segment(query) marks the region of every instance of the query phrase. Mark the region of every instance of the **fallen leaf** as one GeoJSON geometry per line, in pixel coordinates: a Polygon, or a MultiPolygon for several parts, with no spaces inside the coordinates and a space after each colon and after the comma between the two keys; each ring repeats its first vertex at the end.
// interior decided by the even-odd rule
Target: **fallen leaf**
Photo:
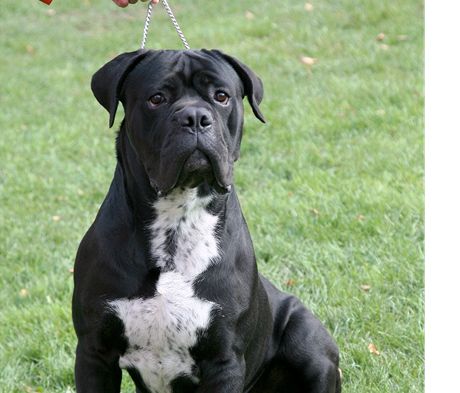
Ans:
{"type": "Polygon", "coordinates": [[[359,287],[365,292],[368,292],[371,288],[371,286],[367,284],[363,284],[359,287]]]}
{"type": "Polygon", "coordinates": [[[310,213],[311,213],[315,216],[319,216],[319,214],[320,214],[318,210],[314,208],[312,208],[311,210],[310,208],[310,213]]]}
{"type": "Polygon", "coordinates": [[[365,217],[364,215],[360,214],[359,213],[356,217],[357,220],[360,221],[364,221],[365,217]]]}
{"type": "Polygon", "coordinates": [[[246,11],[245,14],[246,19],[251,20],[253,20],[255,16],[252,12],[248,11],[246,11]]]}
{"type": "Polygon", "coordinates": [[[368,346],[369,352],[375,355],[379,356],[380,354],[380,352],[378,351],[376,346],[374,345],[376,344],[370,343],[368,346]]]}
{"type": "Polygon", "coordinates": [[[398,41],[406,41],[408,38],[408,36],[406,35],[398,35],[397,38],[398,41]]]}
{"type": "Polygon", "coordinates": [[[19,296],[23,298],[27,297],[29,294],[29,292],[26,288],[22,288],[19,292],[19,296]]]}
{"type": "Polygon", "coordinates": [[[314,8],[313,4],[306,2],[308,3],[305,3],[304,9],[308,12],[312,12],[314,8]]]}
{"type": "Polygon", "coordinates": [[[310,57],[306,56],[302,56],[301,58],[301,62],[306,65],[311,67],[312,66],[316,63],[317,63],[317,59],[315,58],[310,57]]]}
{"type": "Polygon", "coordinates": [[[50,16],[54,16],[56,14],[56,10],[54,9],[48,9],[46,12],[47,15],[50,16]]]}
{"type": "Polygon", "coordinates": [[[288,279],[285,284],[287,285],[285,286],[291,287],[295,285],[296,283],[296,281],[292,279],[288,279]]]}
{"type": "Polygon", "coordinates": [[[385,51],[389,49],[389,45],[385,44],[381,44],[380,47],[380,49],[385,50],[385,51]]]}
{"type": "Polygon", "coordinates": [[[380,33],[376,36],[376,40],[379,41],[383,41],[385,38],[385,34],[382,32],[380,33]]]}
{"type": "Polygon", "coordinates": [[[56,222],[60,221],[61,219],[62,218],[58,215],[54,215],[53,217],[52,215],[52,220],[56,222]]]}
{"type": "Polygon", "coordinates": [[[27,53],[29,54],[33,54],[35,53],[35,49],[32,45],[28,44],[27,44],[25,48],[27,53]]]}

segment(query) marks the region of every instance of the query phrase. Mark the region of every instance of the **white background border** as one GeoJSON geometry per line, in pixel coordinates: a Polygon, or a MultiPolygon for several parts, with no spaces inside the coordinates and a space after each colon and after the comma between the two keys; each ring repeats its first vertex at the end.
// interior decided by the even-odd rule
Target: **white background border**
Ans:
{"type": "Polygon", "coordinates": [[[458,0],[426,0],[426,141],[426,264],[426,323],[425,327],[426,337],[426,393],[450,392],[460,392],[460,216],[460,83],[460,5],[458,0]]]}

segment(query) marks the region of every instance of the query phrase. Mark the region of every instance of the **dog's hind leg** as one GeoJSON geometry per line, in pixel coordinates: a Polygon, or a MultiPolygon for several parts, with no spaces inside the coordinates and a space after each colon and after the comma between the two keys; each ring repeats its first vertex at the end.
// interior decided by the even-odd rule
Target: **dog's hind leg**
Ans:
{"type": "Polygon", "coordinates": [[[326,330],[314,316],[297,299],[292,297],[293,305],[287,307],[291,313],[288,317],[280,315],[277,316],[285,318],[286,324],[281,333],[281,338],[278,351],[275,356],[266,367],[264,372],[254,387],[250,389],[247,393],[341,393],[341,380],[338,365],[338,348],[326,330]]]}
{"type": "Polygon", "coordinates": [[[314,393],[341,393],[341,380],[339,368],[339,352],[336,344],[325,328],[313,314],[295,297],[290,297],[289,317],[282,333],[279,349],[276,358],[293,372],[300,391],[314,393]]]}

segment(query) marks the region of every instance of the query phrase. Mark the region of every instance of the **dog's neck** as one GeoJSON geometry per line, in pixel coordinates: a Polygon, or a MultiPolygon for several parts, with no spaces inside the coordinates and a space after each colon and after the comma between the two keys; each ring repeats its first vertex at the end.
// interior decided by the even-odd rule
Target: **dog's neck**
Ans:
{"type": "Polygon", "coordinates": [[[189,278],[197,276],[218,258],[218,229],[219,215],[211,211],[212,203],[217,196],[213,193],[201,197],[197,188],[191,189],[175,189],[168,195],[157,200],[152,206],[155,211],[156,218],[149,227],[151,236],[151,253],[158,267],[163,271],[176,271],[189,278]]]}

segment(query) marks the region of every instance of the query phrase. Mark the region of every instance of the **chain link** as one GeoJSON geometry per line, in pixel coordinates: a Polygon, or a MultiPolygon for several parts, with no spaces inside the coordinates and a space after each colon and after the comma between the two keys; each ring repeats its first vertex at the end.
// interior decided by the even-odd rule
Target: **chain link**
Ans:
{"type": "MultiPolygon", "coordinates": [[[[183,44],[186,49],[191,49],[171,9],[167,1],[168,0],[162,0],[162,3],[179,37],[183,44]]],[[[153,9],[153,2],[149,0],[146,17],[144,25],[143,35],[141,43],[141,49],[144,49],[148,33],[150,23],[153,9]]]]}
{"type": "Polygon", "coordinates": [[[151,1],[149,1],[147,12],[145,20],[143,34],[140,48],[143,49],[145,48],[146,38],[147,40],[148,31],[151,19],[153,8],[153,2],[151,1]]]}

